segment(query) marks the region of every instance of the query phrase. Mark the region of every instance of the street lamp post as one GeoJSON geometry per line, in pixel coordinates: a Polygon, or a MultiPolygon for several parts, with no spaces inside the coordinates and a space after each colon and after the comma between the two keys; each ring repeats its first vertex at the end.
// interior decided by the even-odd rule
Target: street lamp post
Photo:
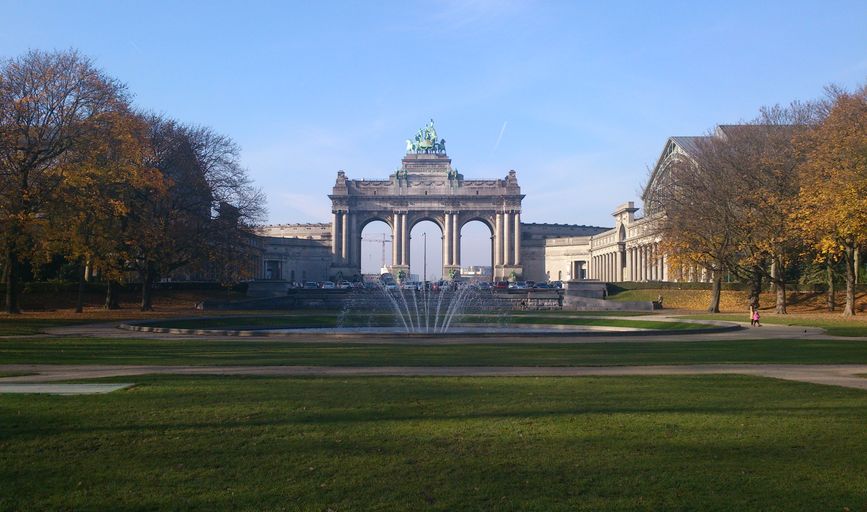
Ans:
{"type": "Polygon", "coordinates": [[[426,249],[426,237],[427,233],[423,231],[423,286],[425,282],[426,284],[426,258],[427,254],[426,249]]]}

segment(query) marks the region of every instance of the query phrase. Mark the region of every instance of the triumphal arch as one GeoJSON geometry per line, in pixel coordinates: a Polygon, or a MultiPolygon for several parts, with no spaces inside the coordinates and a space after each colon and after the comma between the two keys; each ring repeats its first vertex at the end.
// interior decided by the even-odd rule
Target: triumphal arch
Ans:
{"type": "Polygon", "coordinates": [[[392,229],[392,261],[391,270],[394,275],[409,275],[410,253],[410,231],[420,221],[433,221],[442,231],[443,276],[455,277],[461,269],[460,233],[464,224],[473,221],[482,221],[491,230],[493,277],[498,280],[522,275],[521,248],[521,205],[523,197],[513,169],[503,179],[468,180],[453,167],[445,149],[445,139],[438,139],[432,120],[407,142],[407,151],[398,169],[385,180],[349,179],[344,171],[339,171],[330,198],[332,202],[332,275],[349,277],[361,274],[361,232],[371,221],[383,221],[392,229]]]}

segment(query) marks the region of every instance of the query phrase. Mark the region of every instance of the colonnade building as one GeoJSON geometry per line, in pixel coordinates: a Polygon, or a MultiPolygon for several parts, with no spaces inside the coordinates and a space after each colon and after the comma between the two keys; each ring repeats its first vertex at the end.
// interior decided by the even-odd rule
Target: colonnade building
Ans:
{"type": "MultiPolygon", "coordinates": [[[[454,168],[445,150],[445,140],[438,141],[431,121],[407,146],[400,168],[385,179],[350,179],[344,171],[338,171],[331,193],[332,217],[330,223],[267,225],[260,230],[261,264],[259,279],[291,281],[361,279],[362,231],[370,222],[381,221],[392,230],[390,272],[399,277],[410,275],[410,232],[418,222],[429,221],[437,225],[442,233],[442,275],[447,278],[459,276],[461,266],[461,229],[467,222],[480,221],[490,230],[492,280],[519,279],[541,281],[591,279],[608,282],[704,280],[705,276],[693,271],[671,270],[667,257],[660,249],[660,239],[653,229],[656,213],[638,216],[639,209],[630,200],[612,211],[613,227],[531,223],[521,222],[523,197],[516,172],[510,169],[501,179],[467,179],[454,168]]],[[[689,158],[695,137],[673,137],[668,140],[645,189],[644,200],[667,181],[667,167],[678,158],[689,158]]]]}

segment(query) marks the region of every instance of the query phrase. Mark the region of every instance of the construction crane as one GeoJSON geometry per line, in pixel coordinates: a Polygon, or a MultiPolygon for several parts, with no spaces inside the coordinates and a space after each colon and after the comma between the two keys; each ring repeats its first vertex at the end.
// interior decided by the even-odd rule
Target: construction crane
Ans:
{"type": "Polygon", "coordinates": [[[362,243],[373,243],[381,245],[381,267],[379,268],[384,268],[386,265],[386,244],[391,243],[390,236],[384,233],[381,234],[381,239],[366,239],[362,236],[362,243]]]}

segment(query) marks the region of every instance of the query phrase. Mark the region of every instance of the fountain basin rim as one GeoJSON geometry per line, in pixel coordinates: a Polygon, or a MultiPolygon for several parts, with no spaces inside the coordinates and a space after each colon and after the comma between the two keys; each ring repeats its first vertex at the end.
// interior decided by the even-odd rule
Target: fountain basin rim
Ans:
{"type": "Polygon", "coordinates": [[[564,337],[614,337],[637,336],[677,336],[697,334],[713,334],[740,330],[745,328],[737,323],[721,321],[695,321],[707,327],[692,329],[643,329],[612,327],[613,330],[579,330],[574,327],[582,327],[586,328],[592,326],[566,326],[554,324],[545,325],[541,329],[526,325],[520,327],[495,331],[488,326],[488,332],[409,333],[402,331],[357,332],[345,329],[340,331],[336,328],[247,329],[195,329],[162,327],[151,325],[156,320],[148,320],[120,323],[117,327],[128,331],[159,334],[270,338],[301,338],[316,335],[326,338],[363,339],[422,339],[431,338],[442,339],[470,336],[484,338],[523,337],[529,338],[564,337]],[[327,329],[333,332],[322,332],[327,329]]]}

